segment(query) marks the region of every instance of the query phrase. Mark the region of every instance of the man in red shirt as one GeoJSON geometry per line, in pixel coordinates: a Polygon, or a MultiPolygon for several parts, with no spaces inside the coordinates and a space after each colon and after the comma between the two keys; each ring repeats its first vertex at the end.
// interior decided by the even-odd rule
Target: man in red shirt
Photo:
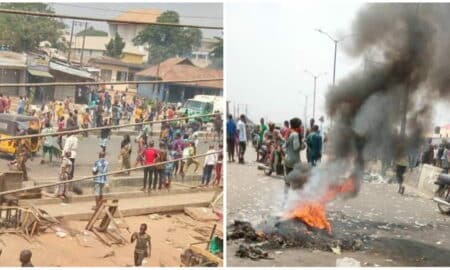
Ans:
{"type": "MultiPolygon", "coordinates": [[[[156,168],[153,166],[151,167],[145,167],[144,170],[144,178],[142,191],[146,191],[150,192],[152,184],[154,178],[155,184],[157,181],[157,172],[156,168]],[[148,181],[148,185],[147,187],[147,183],[148,181]]],[[[145,149],[144,153],[145,165],[149,165],[154,164],[159,154],[158,150],[154,148],[154,142],[150,141],[147,148],[145,149]]]]}

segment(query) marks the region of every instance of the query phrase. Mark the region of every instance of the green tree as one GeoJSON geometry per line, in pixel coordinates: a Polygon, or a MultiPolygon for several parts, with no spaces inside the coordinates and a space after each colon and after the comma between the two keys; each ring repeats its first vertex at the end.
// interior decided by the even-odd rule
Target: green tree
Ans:
{"type": "Polygon", "coordinates": [[[212,49],[212,50],[209,55],[210,55],[212,61],[212,65],[211,66],[215,68],[223,69],[223,38],[218,37],[214,37],[217,41],[217,42],[212,49]]]}
{"type": "MultiPolygon", "coordinates": [[[[21,15],[7,14],[5,13],[0,15],[0,40],[8,44],[13,51],[22,52],[35,49],[39,47],[39,43],[43,41],[48,41],[54,46],[63,34],[65,26],[64,23],[54,18],[21,15]]],[[[11,9],[33,11],[37,12],[54,13],[54,11],[48,4],[42,3],[1,3],[0,8],[5,9],[11,9]]]]}
{"type": "Polygon", "coordinates": [[[116,34],[114,38],[112,38],[106,46],[105,45],[106,49],[105,55],[116,58],[120,57],[125,46],[125,43],[118,33],[116,31],[116,34]]]}
{"type": "MultiPolygon", "coordinates": [[[[133,41],[135,45],[142,45],[147,44],[149,47],[149,56],[148,63],[153,64],[159,63],[171,57],[180,56],[187,56],[195,48],[199,46],[202,38],[202,33],[199,29],[191,28],[154,25],[149,25],[135,37],[133,41]]],[[[157,18],[157,22],[166,23],[179,24],[179,16],[177,12],[173,11],[166,11],[157,18]]]]}
{"type": "Polygon", "coordinates": [[[95,29],[95,28],[91,26],[85,30],[83,30],[77,33],[76,36],[83,36],[85,34],[87,36],[108,36],[108,33],[100,30],[95,29]]]}

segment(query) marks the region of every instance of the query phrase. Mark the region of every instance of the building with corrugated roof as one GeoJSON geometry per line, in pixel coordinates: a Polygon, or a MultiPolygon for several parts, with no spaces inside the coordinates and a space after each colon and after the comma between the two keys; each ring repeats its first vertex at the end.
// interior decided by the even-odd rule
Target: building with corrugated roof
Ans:
{"type": "MultiPolygon", "coordinates": [[[[212,81],[210,82],[196,82],[192,83],[186,82],[155,84],[146,84],[138,85],[137,91],[139,95],[145,96],[154,99],[167,102],[183,102],[188,99],[192,98],[196,95],[210,95],[223,96],[223,81],[212,81]]],[[[157,65],[152,66],[140,72],[136,73],[137,80],[155,80],[174,81],[219,78],[223,78],[223,71],[207,68],[202,68],[195,65],[187,58],[182,58],[175,57],[166,60],[157,65]]]]}

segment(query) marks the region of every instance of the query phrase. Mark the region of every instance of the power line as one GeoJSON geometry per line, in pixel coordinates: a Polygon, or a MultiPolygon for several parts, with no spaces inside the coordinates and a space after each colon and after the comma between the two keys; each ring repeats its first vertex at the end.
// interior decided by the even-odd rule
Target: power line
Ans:
{"type": "Polygon", "coordinates": [[[141,170],[148,167],[153,167],[169,163],[176,162],[188,159],[193,158],[201,157],[221,153],[221,151],[216,151],[214,152],[201,154],[190,157],[175,159],[168,161],[155,163],[148,165],[141,166],[133,168],[113,171],[108,173],[94,175],[86,176],[75,179],[63,181],[59,181],[54,183],[49,184],[45,184],[34,186],[29,187],[10,190],[0,192],[0,196],[10,194],[31,190],[61,185],[71,183],[78,182],[90,179],[101,176],[106,176],[113,175],[121,173],[134,171],[137,170],[141,170]]]}
{"type": "Polygon", "coordinates": [[[219,113],[211,113],[213,114],[194,115],[196,116],[181,117],[170,119],[150,121],[138,123],[133,123],[117,125],[109,126],[96,127],[92,128],[80,129],[70,130],[45,134],[36,134],[24,135],[8,137],[4,137],[0,138],[0,142],[2,141],[6,141],[24,139],[37,138],[51,136],[60,136],[64,135],[82,133],[92,131],[96,131],[106,129],[119,129],[125,127],[144,125],[159,123],[171,122],[178,121],[187,120],[193,118],[206,117],[211,116],[222,115],[219,113]]]}
{"type": "MultiPolygon", "coordinates": [[[[60,3],[52,3],[53,5],[70,6],[79,8],[92,9],[100,10],[104,11],[115,12],[123,12],[135,14],[142,14],[144,15],[149,14],[156,15],[160,15],[160,13],[142,12],[135,11],[131,11],[116,9],[109,9],[105,8],[93,7],[81,6],[72,4],[60,3]]],[[[181,15],[178,17],[185,18],[189,18],[208,19],[221,20],[224,18],[220,17],[198,16],[186,16],[188,15],[181,16],[181,15]]]]}
{"type": "Polygon", "coordinates": [[[136,84],[155,84],[174,83],[172,84],[181,83],[188,83],[205,82],[222,81],[224,78],[210,78],[206,79],[182,80],[163,80],[141,81],[118,81],[114,82],[110,81],[109,82],[105,81],[80,82],[58,82],[36,83],[6,83],[0,84],[0,88],[3,87],[26,87],[49,86],[78,86],[101,85],[113,85],[136,84]]]}
{"type": "Polygon", "coordinates": [[[128,20],[123,20],[107,19],[88,17],[68,15],[64,15],[58,14],[48,13],[29,11],[20,10],[4,9],[0,9],[0,13],[5,13],[9,14],[22,15],[36,16],[45,17],[59,18],[72,19],[78,20],[99,21],[110,23],[123,24],[132,24],[151,25],[155,25],[171,27],[183,27],[190,28],[207,29],[211,29],[222,30],[224,27],[214,26],[193,25],[185,24],[164,23],[158,22],[140,22],[128,20]]]}

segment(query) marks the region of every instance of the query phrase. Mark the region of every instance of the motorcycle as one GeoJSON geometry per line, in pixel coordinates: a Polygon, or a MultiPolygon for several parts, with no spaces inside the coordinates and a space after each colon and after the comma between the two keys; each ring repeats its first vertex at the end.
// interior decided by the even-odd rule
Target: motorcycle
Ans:
{"type": "Polygon", "coordinates": [[[269,145],[264,144],[260,147],[259,154],[261,158],[258,167],[259,170],[263,170],[266,175],[269,176],[274,172],[277,174],[275,175],[284,176],[284,168],[283,157],[284,155],[281,147],[275,148],[272,141],[269,145]]]}
{"type": "Polygon", "coordinates": [[[435,193],[435,197],[433,199],[437,204],[439,211],[444,214],[449,215],[450,215],[450,175],[448,174],[440,174],[435,184],[439,186],[439,187],[435,193]]]}

